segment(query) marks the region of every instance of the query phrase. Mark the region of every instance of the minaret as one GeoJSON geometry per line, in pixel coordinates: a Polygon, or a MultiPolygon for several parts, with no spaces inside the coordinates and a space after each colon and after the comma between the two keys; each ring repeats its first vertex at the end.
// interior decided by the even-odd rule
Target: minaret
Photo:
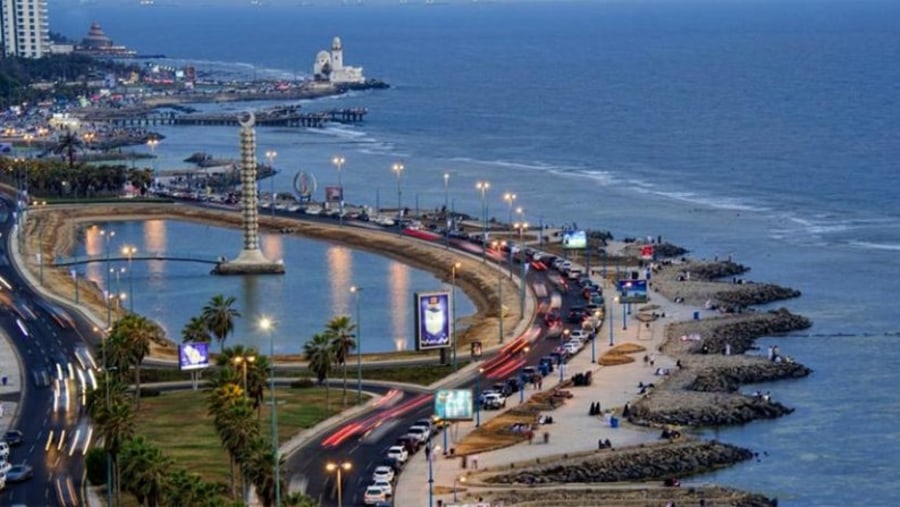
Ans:
{"type": "Polygon", "coordinates": [[[343,68],[342,51],[342,45],[340,37],[334,37],[332,45],[331,66],[332,72],[341,70],[343,68]]]}
{"type": "Polygon", "coordinates": [[[266,273],[281,274],[285,272],[283,263],[270,261],[263,254],[259,248],[258,231],[257,167],[256,160],[256,145],[254,125],[256,120],[252,112],[247,112],[239,118],[240,128],[240,149],[241,153],[240,168],[242,193],[241,206],[243,241],[243,248],[236,259],[219,263],[213,272],[219,274],[262,274],[266,273]]]}

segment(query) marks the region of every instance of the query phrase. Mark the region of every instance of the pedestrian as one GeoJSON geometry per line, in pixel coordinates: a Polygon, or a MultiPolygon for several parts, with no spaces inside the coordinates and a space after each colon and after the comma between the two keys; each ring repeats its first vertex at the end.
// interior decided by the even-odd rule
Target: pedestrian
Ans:
{"type": "Polygon", "coordinates": [[[534,434],[533,430],[529,429],[527,433],[527,438],[530,446],[533,442],[534,434]]]}
{"type": "Polygon", "coordinates": [[[538,390],[542,390],[542,381],[543,377],[542,376],[538,378],[538,390]]]}
{"type": "Polygon", "coordinates": [[[478,469],[478,461],[479,457],[477,454],[472,456],[471,461],[472,465],[472,469],[478,469]]]}

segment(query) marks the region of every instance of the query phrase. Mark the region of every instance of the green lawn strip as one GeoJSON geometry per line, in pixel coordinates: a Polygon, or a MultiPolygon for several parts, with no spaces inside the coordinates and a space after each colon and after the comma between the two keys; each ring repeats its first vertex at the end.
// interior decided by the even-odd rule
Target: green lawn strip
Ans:
{"type": "MultiPolygon", "coordinates": [[[[199,474],[206,480],[227,483],[229,470],[228,457],[214,428],[212,418],[207,414],[206,401],[207,391],[180,391],[164,393],[157,397],[142,399],[141,411],[136,421],[136,432],[155,444],[180,467],[199,474]]],[[[279,441],[283,443],[303,429],[311,427],[342,410],[341,389],[332,388],[330,395],[330,409],[326,407],[325,390],[318,388],[298,389],[276,388],[279,441]]],[[[261,424],[263,435],[271,434],[268,397],[261,411],[261,424]]],[[[356,403],[356,395],[348,391],[348,408],[356,403]]]]}

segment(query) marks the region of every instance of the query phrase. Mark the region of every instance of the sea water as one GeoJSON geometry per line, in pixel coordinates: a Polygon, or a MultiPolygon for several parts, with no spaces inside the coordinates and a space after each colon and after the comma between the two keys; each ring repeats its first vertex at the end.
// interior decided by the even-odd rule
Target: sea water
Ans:
{"type": "MultiPolygon", "coordinates": [[[[814,368],[811,378],[767,385],[774,398],[798,409],[783,419],[720,430],[718,437],[760,451],[760,459],[706,478],[780,497],[781,505],[893,505],[900,492],[893,475],[898,463],[895,386],[900,382],[896,344],[900,330],[894,299],[900,284],[900,206],[896,197],[900,151],[900,104],[897,99],[900,4],[887,1],[692,2],[675,0],[643,2],[466,3],[462,5],[246,6],[68,6],[53,18],[53,29],[78,39],[96,19],[118,43],[192,63],[200,70],[279,79],[310,74],[315,52],[329,48],[334,35],[343,38],[345,64],[364,66],[366,75],[387,80],[392,88],[301,104],[308,110],[360,106],[370,109],[365,123],[321,129],[258,129],[259,150],[277,150],[275,188],[287,192],[296,170],[312,171],[323,186],[338,181],[330,158],[339,152],[348,160],[341,173],[348,201],[394,206],[400,196],[405,207],[439,208],[445,200],[444,173],[450,174],[446,195],[454,208],[476,214],[482,204],[476,181],[491,182],[484,200],[490,215],[505,221],[512,211],[500,196],[511,191],[530,225],[575,223],[581,228],[611,230],[616,237],[660,235],[702,257],[730,257],[753,268],[746,278],[798,288],[803,296],[780,304],[814,319],[813,329],[776,340],[781,350],[814,368]],[[406,167],[399,185],[390,168],[398,160],[406,167]]],[[[157,150],[160,168],[184,167],[181,160],[195,151],[237,157],[236,129],[159,128],[167,136],[157,150]]],[[[220,106],[238,112],[248,105],[220,106]]]]}

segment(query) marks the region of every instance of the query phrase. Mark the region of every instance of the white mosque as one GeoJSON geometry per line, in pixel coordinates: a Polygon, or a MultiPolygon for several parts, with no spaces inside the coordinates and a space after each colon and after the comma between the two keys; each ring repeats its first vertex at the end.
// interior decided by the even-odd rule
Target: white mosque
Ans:
{"type": "Polygon", "coordinates": [[[330,53],[324,50],[317,53],[313,72],[316,80],[329,82],[333,84],[364,83],[365,81],[362,67],[356,67],[344,66],[343,59],[342,43],[339,37],[334,37],[330,53]]]}

